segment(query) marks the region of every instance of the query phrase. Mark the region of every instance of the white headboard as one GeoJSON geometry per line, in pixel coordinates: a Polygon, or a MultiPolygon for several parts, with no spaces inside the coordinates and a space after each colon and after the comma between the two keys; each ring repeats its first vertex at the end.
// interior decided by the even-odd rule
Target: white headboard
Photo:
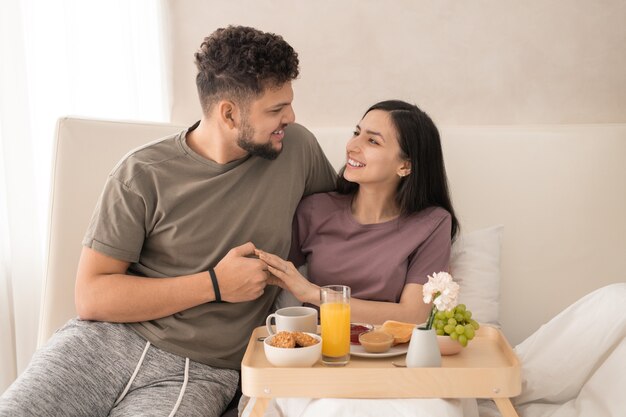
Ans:
{"type": "MultiPolygon", "coordinates": [[[[464,233],[497,224],[504,225],[502,244],[500,320],[504,331],[512,344],[518,343],[570,303],[594,289],[613,282],[626,282],[626,124],[608,124],[603,125],[505,126],[441,127],[441,132],[446,166],[454,205],[464,233]]],[[[347,127],[311,128],[335,167],[340,167],[345,157],[345,144],[354,128],[347,127]]]]}

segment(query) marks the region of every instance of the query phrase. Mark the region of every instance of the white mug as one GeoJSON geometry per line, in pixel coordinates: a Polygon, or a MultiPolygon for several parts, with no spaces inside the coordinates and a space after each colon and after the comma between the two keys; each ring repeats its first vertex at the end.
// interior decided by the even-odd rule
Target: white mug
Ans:
{"type": "Polygon", "coordinates": [[[288,307],[279,309],[274,313],[269,315],[266,320],[266,328],[270,336],[277,332],[284,331],[296,331],[313,333],[317,333],[318,314],[316,309],[310,307],[298,306],[288,307]],[[273,318],[276,323],[276,331],[274,331],[271,324],[273,318]]]}

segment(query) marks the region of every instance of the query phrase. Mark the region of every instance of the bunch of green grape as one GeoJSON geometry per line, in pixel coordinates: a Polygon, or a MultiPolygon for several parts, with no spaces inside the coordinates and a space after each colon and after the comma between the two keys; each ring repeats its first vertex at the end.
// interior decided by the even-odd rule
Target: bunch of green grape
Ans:
{"type": "Polygon", "coordinates": [[[453,340],[457,340],[463,347],[467,346],[469,340],[473,339],[475,335],[475,331],[479,329],[479,324],[472,317],[471,311],[467,309],[464,304],[460,304],[451,310],[441,311],[437,311],[433,323],[433,327],[435,328],[437,335],[449,335],[453,340]]]}

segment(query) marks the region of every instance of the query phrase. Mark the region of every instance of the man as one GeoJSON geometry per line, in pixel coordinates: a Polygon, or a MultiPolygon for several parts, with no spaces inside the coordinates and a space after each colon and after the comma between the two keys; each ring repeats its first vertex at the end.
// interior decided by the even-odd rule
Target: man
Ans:
{"type": "Polygon", "coordinates": [[[333,189],[335,173],[311,133],[294,123],[292,80],[298,76],[298,56],[281,37],[246,27],[230,27],[218,30],[205,39],[195,56],[198,72],[196,81],[203,111],[202,119],[185,131],[136,150],[121,161],[110,174],[87,231],[77,273],[76,304],[80,320],[71,320],[36,354],[27,370],[0,399],[0,416],[130,416],[151,415],[218,416],[228,404],[238,384],[238,371],[250,330],[264,322],[280,288],[268,285],[267,265],[253,256],[256,247],[284,256],[288,255],[293,214],[302,195],[333,189]]]}

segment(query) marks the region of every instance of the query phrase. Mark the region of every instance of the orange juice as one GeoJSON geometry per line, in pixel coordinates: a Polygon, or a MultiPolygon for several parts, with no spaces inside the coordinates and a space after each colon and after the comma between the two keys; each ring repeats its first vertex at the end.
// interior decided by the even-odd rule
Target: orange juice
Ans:
{"type": "Polygon", "coordinates": [[[350,348],[350,304],[337,302],[332,302],[328,303],[323,303],[320,307],[320,317],[322,341],[322,355],[330,357],[342,357],[349,354],[350,348]]]}

